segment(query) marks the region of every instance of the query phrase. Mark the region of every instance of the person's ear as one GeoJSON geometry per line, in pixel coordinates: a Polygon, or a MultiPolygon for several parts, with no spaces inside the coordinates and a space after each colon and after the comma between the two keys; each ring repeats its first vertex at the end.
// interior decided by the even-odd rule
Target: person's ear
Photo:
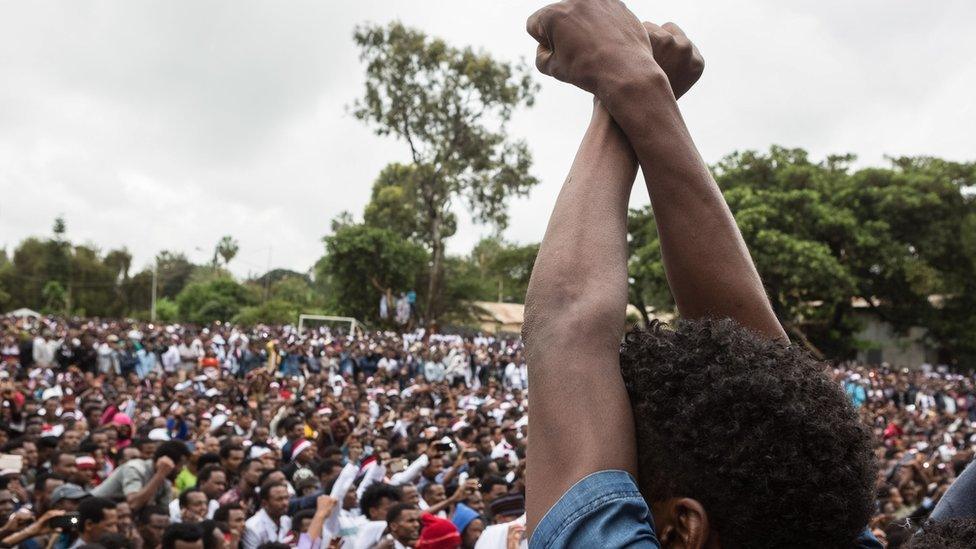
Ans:
{"type": "Polygon", "coordinates": [[[668,514],[665,524],[659,533],[660,542],[664,547],[680,549],[704,549],[712,536],[706,511],[698,501],[690,498],[676,498],[668,502],[666,513],[668,514]]]}

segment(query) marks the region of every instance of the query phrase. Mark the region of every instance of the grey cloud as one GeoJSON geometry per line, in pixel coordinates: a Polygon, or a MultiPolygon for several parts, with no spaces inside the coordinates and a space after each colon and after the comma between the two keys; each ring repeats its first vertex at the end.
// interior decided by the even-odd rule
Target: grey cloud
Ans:
{"type": "MultiPolygon", "coordinates": [[[[53,216],[65,213],[72,237],[110,247],[128,245],[140,266],[161,248],[184,249],[201,261],[221,234],[235,234],[243,248],[233,267],[240,274],[264,269],[270,246],[273,265],[305,270],[318,258],[329,219],[343,209],[361,213],[374,177],[386,162],[406,159],[402,144],[377,137],[344,110],[361,90],[362,70],[350,37],[355,24],[398,18],[457,44],[472,44],[505,59],[531,58],[535,48],[524,32],[524,18],[543,1],[314,1],[64,2],[11,2],[0,4],[0,245],[11,246],[30,234],[48,234],[53,216]]],[[[682,102],[683,112],[708,162],[736,149],[765,148],[772,143],[805,147],[814,155],[855,151],[865,164],[881,162],[883,154],[931,154],[963,159],[972,154],[970,131],[976,121],[970,94],[976,83],[976,70],[969,62],[976,45],[970,26],[976,5],[966,0],[951,0],[934,5],[903,0],[695,2],[641,0],[629,3],[642,18],[677,21],[700,46],[708,62],[704,79],[682,102]]],[[[543,85],[535,108],[518,113],[511,132],[529,142],[541,183],[528,198],[512,202],[508,237],[525,242],[540,239],[551,207],[588,117],[589,101],[580,91],[540,78],[543,85]]],[[[462,253],[488,229],[463,224],[449,248],[462,253]]],[[[639,184],[634,191],[634,204],[647,202],[639,184]]]]}

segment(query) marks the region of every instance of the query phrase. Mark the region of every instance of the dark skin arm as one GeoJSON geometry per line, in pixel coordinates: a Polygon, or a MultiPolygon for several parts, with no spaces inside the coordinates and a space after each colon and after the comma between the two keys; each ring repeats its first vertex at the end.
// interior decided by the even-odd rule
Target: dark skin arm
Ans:
{"type": "Polygon", "coordinates": [[[688,318],[727,317],[770,338],[788,339],[771,308],[758,274],[733,217],[714,179],[698,152],[677,107],[675,94],[661,65],[656,62],[657,51],[669,44],[682,48],[690,43],[677,26],[669,25],[650,32],[619,2],[568,0],[542,9],[529,20],[529,31],[540,42],[536,64],[545,73],[597,94],[623,131],[642,168],[655,213],[669,285],[681,316],[688,318]]]}
{"type": "Polygon", "coordinates": [[[636,452],[632,414],[619,368],[619,344],[625,328],[623,313],[627,304],[627,261],[626,220],[629,196],[636,173],[636,164],[625,137],[603,108],[596,106],[587,132],[557,200],[532,273],[526,296],[524,333],[528,368],[532,422],[532,447],[527,457],[527,511],[530,531],[550,507],[578,480],[593,472],[617,468],[635,474],[636,452]]]}
{"type": "Polygon", "coordinates": [[[644,169],[657,216],[668,276],[681,315],[692,318],[706,316],[729,317],[768,336],[785,339],[785,334],[774,316],[748,252],[724,199],[698,154],[676,106],[676,96],[687,90],[681,77],[672,79],[684,89],[675,89],[651,50],[652,39],[687,47],[675,29],[645,27],[619,2],[604,0],[568,0],[536,12],[527,23],[530,34],[540,42],[536,65],[544,72],[594,93],[598,100],[590,126],[552,214],[526,296],[525,333],[531,390],[533,446],[527,465],[527,523],[530,531],[571,485],[592,472],[617,468],[634,474],[636,454],[630,406],[619,371],[619,343],[623,333],[627,291],[626,219],[628,198],[638,161],[644,169]]]}

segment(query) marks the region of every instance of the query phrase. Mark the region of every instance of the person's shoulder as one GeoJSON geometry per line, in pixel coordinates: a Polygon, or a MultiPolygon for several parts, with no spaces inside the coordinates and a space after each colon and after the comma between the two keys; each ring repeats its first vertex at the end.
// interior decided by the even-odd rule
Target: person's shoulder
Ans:
{"type": "Polygon", "coordinates": [[[263,520],[262,515],[267,516],[262,509],[257,512],[249,517],[245,522],[245,528],[255,529],[263,520]]]}
{"type": "Polygon", "coordinates": [[[858,549],[882,549],[885,547],[873,534],[870,529],[866,528],[858,538],[855,543],[855,547],[858,549]]]}
{"type": "Polygon", "coordinates": [[[654,531],[651,513],[632,476],[624,471],[606,470],[590,474],[573,485],[546,514],[536,527],[531,537],[530,546],[551,548],[574,547],[621,546],[655,548],[660,547],[654,531]]]}

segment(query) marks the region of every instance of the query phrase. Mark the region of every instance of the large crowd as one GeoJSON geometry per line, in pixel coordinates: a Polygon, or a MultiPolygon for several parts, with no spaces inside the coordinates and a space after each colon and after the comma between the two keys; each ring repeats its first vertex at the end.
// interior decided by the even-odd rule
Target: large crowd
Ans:
{"type": "MultiPolygon", "coordinates": [[[[203,327],[78,319],[0,318],[0,544],[7,548],[190,548],[269,549],[336,547],[503,548],[524,545],[524,460],[528,437],[526,369],[519,338],[469,337],[408,333],[350,333],[326,326],[300,331],[290,326],[261,326],[247,330],[221,323],[203,327]]],[[[935,368],[909,369],[841,364],[834,375],[875,433],[880,467],[873,532],[896,546],[906,540],[972,458],[976,442],[976,394],[972,378],[935,368]]]]}

